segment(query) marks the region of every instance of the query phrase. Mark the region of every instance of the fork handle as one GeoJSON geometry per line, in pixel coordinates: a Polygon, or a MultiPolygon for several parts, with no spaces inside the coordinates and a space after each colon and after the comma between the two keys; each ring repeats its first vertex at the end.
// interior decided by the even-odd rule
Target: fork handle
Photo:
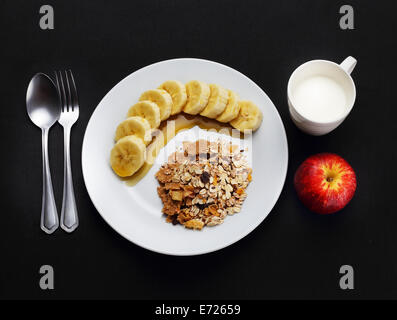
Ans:
{"type": "Polygon", "coordinates": [[[59,226],[59,222],[57,210],[54,196],[52,183],[51,174],[49,166],[48,147],[48,136],[49,128],[42,130],[42,150],[43,172],[43,185],[42,204],[40,226],[43,231],[49,234],[53,233],[59,226]]]}
{"type": "Polygon", "coordinates": [[[61,228],[67,232],[72,232],[78,227],[79,223],[78,214],[75,199],[71,167],[70,152],[70,138],[71,126],[65,126],[64,129],[64,177],[63,198],[61,216],[61,228]]]}

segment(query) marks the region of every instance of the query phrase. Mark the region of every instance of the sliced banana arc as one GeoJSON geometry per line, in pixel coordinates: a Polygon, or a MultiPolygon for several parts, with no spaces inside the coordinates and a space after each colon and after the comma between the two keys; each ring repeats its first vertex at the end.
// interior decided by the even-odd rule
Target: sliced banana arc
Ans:
{"type": "Polygon", "coordinates": [[[111,166],[115,173],[121,177],[127,177],[133,175],[144,164],[146,152],[146,148],[145,145],[141,139],[135,136],[126,136],[117,141],[111,152],[110,161],[111,166]]]}
{"type": "Polygon", "coordinates": [[[148,100],[153,102],[157,104],[160,110],[160,120],[162,121],[168,119],[171,114],[172,106],[173,105],[172,98],[168,92],[162,89],[152,89],[154,90],[149,90],[143,93],[140,98],[139,100],[141,101],[148,100]]]}
{"type": "Polygon", "coordinates": [[[171,115],[174,115],[179,113],[182,112],[183,108],[185,105],[187,101],[187,94],[185,85],[179,81],[171,80],[169,80],[160,85],[159,89],[162,89],[168,92],[172,99],[173,105],[172,103],[171,115]]]}
{"type": "Polygon", "coordinates": [[[223,113],[219,115],[216,119],[218,121],[225,123],[229,122],[234,119],[238,116],[240,110],[239,99],[238,95],[233,91],[232,90],[228,90],[229,95],[228,102],[225,109],[223,113]]]}
{"type": "Polygon", "coordinates": [[[214,119],[218,117],[225,110],[228,100],[228,91],[220,86],[215,84],[210,84],[210,95],[207,106],[205,108],[200,114],[201,115],[210,118],[214,119]]]}
{"type": "Polygon", "coordinates": [[[151,140],[151,126],[147,120],[139,116],[134,116],[128,118],[119,124],[116,130],[115,140],[117,141],[126,136],[134,135],[139,137],[147,146],[151,140]]]}
{"type": "MultiPolygon", "coordinates": [[[[170,115],[178,114],[182,111],[194,115],[199,114],[203,116],[227,123],[242,132],[246,130],[256,131],[261,124],[263,117],[261,110],[252,101],[241,101],[236,93],[215,84],[208,85],[204,82],[196,80],[191,81],[184,85],[180,81],[169,80],[160,85],[159,89],[149,90],[142,94],[139,102],[135,104],[129,109],[126,120],[120,123],[116,130],[115,138],[116,143],[111,152],[110,163],[115,173],[121,177],[127,177],[132,175],[140,169],[146,160],[146,147],[152,139],[152,131],[160,126],[161,121],[168,119],[170,115]]],[[[148,146],[148,152],[152,145],[148,146]]]]}
{"type": "Polygon", "coordinates": [[[210,88],[207,83],[202,82],[197,80],[193,80],[186,84],[186,88],[188,100],[184,108],[184,112],[190,114],[195,115],[200,113],[207,105],[210,94],[210,88]]]}
{"type": "Polygon", "coordinates": [[[261,124],[263,117],[261,110],[251,101],[239,101],[240,109],[238,116],[233,120],[230,123],[232,126],[242,132],[245,130],[250,130],[254,131],[258,129],[261,124]]]}
{"type": "Polygon", "coordinates": [[[127,117],[139,116],[145,119],[149,122],[151,128],[154,129],[158,128],[160,124],[161,120],[160,119],[160,110],[157,104],[151,101],[140,101],[131,107],[128,112],[127,117]]]}

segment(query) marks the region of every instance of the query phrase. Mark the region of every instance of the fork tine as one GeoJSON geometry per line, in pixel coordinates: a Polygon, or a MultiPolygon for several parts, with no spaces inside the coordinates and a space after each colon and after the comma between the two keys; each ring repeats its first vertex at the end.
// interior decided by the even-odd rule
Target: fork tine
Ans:
{"type": "Polygon", "coordinates": [[[73,103],[72,101],[73,109],[77,111],[79,107],[78,97],[77,90],[75,83],[74,77],[72,72],[70,69],[68,70],[72,85],[71,96],[72,94],[73,103]]]}
{"type": "Polygon", "coordinates": [[[73,111],[72,99],[70,85],[67,72],[66,70],[64,71],[66,82],[67,95],[68,107],[68,111],[71,112],[73,111]]]}
{"type": "Polygon", "coordinates": [[[56,89],[57,89],[59,95],[61,95],[59,88],[59,79],[57,73],[57,71],[54,71],[56,85],[56,89]]]}
{"type": "Polygon", "coordinates": [[[60,89],[63,102],[63,108],[62,112],[67,112],[68,110],[67,111],[68,106],[66,93],[62,73],[61,71],[57,71],[59,72],[60,83],[61,85],[60,89]]]}

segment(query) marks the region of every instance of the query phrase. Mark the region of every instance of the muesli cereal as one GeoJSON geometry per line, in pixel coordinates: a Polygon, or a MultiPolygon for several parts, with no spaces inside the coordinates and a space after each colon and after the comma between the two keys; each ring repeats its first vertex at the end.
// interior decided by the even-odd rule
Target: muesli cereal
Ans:
{"type": "Polygon", "coordinates": [[[199,140],[194,142],[183,142],[183,151],[174,153],[168,158],[168,163],[164,164],[156,174],[156,178],[159,182],[158,193],[163,203],[162,212],[167,216],[166,221],[175,224],[182,224],[187,228],[200,230],[205,226],[214,226],[222,223],[227,215],[232,215],[239,212],[246,197],[246,189],[252,178],[252,171],[244,157],[243,152],[238,146],[223,142],[209,142],[205,140],[199,140]]]}

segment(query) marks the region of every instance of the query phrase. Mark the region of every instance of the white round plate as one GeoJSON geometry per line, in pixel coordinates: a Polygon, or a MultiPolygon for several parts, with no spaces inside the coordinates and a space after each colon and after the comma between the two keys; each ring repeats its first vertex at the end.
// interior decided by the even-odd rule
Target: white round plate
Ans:
{"type": "MultiPolygon", "coordinates": [[[[140,246],[159,253],[174,255],[198,255],[218,250],[228,246],[243,238],[258,226],[272,210],[282,190],[286,176],[288,161],[288,149],[286,135],[282,121],[275,107],[267,95],[251,80],[239,72],[227,66],[207,60],[184,58],[164,61],[147,66],[131,74],[111,89],[95,109],[87,126],[83,143],[82,156],[83,175],[88,192],[97,210],[108,224],[123,237],[140,246]],[[158,183],[154,176],[161,164],[156,163],[144,178],[134,187],[129,186],[114,174],[109,164],[109,155],[114,143],[114,133],[117,126],[126,116],[129,107],[137,101],[141,93],[152,88],[156,88],[164,81],[171,79],[179,80],[185,83],[193,79],[219,84],[238,93],[242,99],[251,100],[259,106],[263,113],[263,124],[252,136],[252,157],[253,179],[247,190],[247,196],[240,213],[226,217],[224,224],[213,227],[206,227],[199,231],[186,229],[180,225],[175,226],[165,222],[165,217],[161,212],[162,204],[157,194],[158,183]]],[[[201,130],[196,127],[190,130],[201,130]]],[[[159,159],[163,156],[160,152],[159,159]]]]}

